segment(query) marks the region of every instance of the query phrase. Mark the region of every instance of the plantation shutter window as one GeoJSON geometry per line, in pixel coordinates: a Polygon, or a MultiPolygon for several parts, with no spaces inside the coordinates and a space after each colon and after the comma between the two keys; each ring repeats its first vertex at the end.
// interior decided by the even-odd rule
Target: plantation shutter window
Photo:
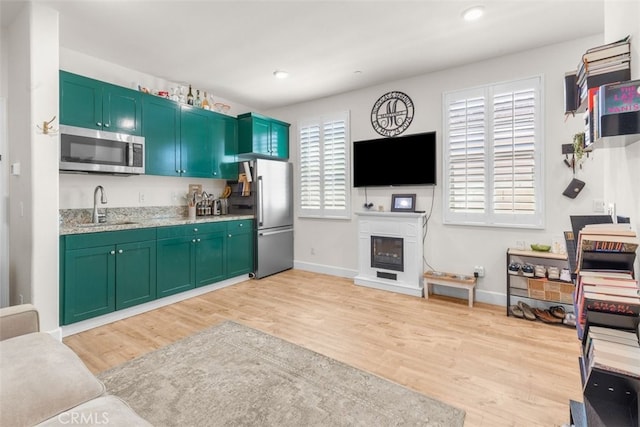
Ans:
{"type": "Polygon", "coordinates": [[[543,227],[542,130],[542,114],[541,77],[447,93],[443,97],[444,136],[443,146],[445,182],[444,197],[444,223],[455,224],[539,228],[543,227]]]}
{"type": "Polygon", "coordinates": [[[350,182],[348,178],[350,174],[349,161],[349,117],[347,112],[311,119],[307,119],[299,124],[299,157],[298,161],[299,175],[299,213],[301,217],[350,218],[350,182]]]}

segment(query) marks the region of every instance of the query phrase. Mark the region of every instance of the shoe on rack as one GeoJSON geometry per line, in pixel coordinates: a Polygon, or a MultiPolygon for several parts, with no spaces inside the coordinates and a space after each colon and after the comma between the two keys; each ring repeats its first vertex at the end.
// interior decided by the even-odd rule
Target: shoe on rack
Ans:
{"type": "Polygon", "coordinates": [[[534,273],[535,277],[546,277],[547,268],[543,265],[536,265],[534,269],[534,273]]]}
{"type": "Polygon", "coordinates": [[[522,310],[524,318],[532,321],[536,320],[536,317],[531,307],[527,304],[522,301],[518,301],[517,306],[522,310]]]}
{"type": "Polygon", "coordinates": [[[526,265],[522,266],[522,272],[524,276],[529,277],[533,277],[534,275],[534,268],[533,266],[529,264],[524,264],[526,265]]]}
{"type": "Polygon", "coordinates": [[[560,271],[558,267],[552,266],[547,269],[548,277],[551,280],[559,280],[560,278],[560,271]]]}
{"type": "Polygon", "coordinates": [[[560,306],[553,306],[549,308],[549,310],[550,314],[557,318],[562,319],[566,318],[566,313],[564,307],[560,306]]]}
{"type": "Polygon", "coordinates": [[[521,267],[519,263],[518,263],[513,262],[509,264],[508,269],[508,273],[514,275],[515,275],[519,274],[521,267]]]}
{"type": "Polygon", "coordinates": [[[509,307],[509,311],[514,317],[523,318],[524,318],[524,313],[522,309],[517,305],[512,305],[509,307]]]}
{"type": "Polygon", "coordinates": [[[560,280],[563,281],[568,282],[572,282],[572,278],[569,269],[565,268],[564,267],[561,271],[560,276],[560,280]]]}
{"type": "Polygon", "coordinates": [[[552,315],[549,311],[550,310],[544,310],[536,308],[534,308],[533,311],[535,317],[542,321],[546,323],[555,323],[557,324],[562,323],[563,320],[556,317],[552,315]]]}

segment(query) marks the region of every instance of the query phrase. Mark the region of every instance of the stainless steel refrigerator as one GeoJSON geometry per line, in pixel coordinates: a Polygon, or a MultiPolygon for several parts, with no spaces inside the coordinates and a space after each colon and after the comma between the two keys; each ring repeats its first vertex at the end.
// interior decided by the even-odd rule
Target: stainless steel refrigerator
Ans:
{"type": "Polygon", "coordinates": [[[285,161],[262,159],[256,159],[240,164],[240,172],[250,172],[251,182],[243,185],[250,186],[250,191],[242,191],[243,183],[237,183],[228,202],[230,214],[253,214],[255,218],[255,229],[254,274],[256,278],[262,278],[289,269],[293,268],[293,179],[292,164],[285,161]],[[249,168],[244,167],[248,164],[249,168]]]}

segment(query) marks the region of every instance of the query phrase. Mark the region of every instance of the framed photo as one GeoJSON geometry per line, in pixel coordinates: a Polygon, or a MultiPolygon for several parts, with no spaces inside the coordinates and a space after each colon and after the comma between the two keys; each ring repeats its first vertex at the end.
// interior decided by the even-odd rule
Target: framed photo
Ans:
{"type": "Polygon", "coordinates": [[[415,206],[416,194],[392,194],[391,212],[415,212],[415,206]]]}

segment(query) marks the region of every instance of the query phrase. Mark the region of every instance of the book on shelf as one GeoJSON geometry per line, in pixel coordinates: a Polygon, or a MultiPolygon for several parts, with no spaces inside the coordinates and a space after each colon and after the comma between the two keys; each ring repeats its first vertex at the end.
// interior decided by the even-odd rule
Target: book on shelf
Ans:
{"type": "Polygon", "coordinates": [[[640,378],[640,347],[638,346],[619,343],[607,340],[606,338],[596,338],[592,337],[584,351],[588,371],[595,368],[630,376],[636,378],[640,378]]]}
{"type": "Polygon", "coordinates": [[[631,79],[630,67],[624,68],[597,74],[590,74],[586,76],[583,82],[578,84],[580,91],[580,98],[581,102],[585,100],[588,93],[588,89],[593,88],[612,83],[623,82],[631,79]]]}
{"type": "Polygon", "coordinates": [[[583,348],[587,348],[592,339],[601,339],[622,344],[624,344],[636,347],[640,347],[640,343],[638,335],[638,331],[617,329],[613,328],[594,325],[586,325],[583,343],[583,348]]]}
{"type": "Polygon", "coordinates": [[[583,327],[587,323],[594,325],[623,329],[634,330],[638,327],[640,317],[622,314],[618,314],[607,312],[602,312],[589,310],[585,312],[584,323],[580,323],[583,327]]]}
{"type": "Polygon", "coordinates": [[[636,236],[636,232],[632,229],[630,224],[626,223],[614,223],[608,222],[610,223],[585,224],[579,231],[579,234],[602,234],[615,235],[636,236]]]}
{"type": "Polygon", "coordinates": [[[621,39],[610,43],[600,45],[589,49],[582,55],[582,63],[594,61],[628,52],[630,52],[630,37],[629,35],[621,39]]]}
{"type": "Polygon", "coordinates": [[[602,85],[598,89],[599,110],[601,115],[616,114],[636,111],[640,111],[640,80],[628,81],[619,83],[602,85]]]}
{"type": "Polygon", "coordinates": [[[615,270],[613,271],[598,271],[584,270],[580,272],[580,277],[585,278],[597,278],[605,280],[612,279],[633,280],[633,275],[629,272],[624,272],[615,270]]]}
{"type": "Polygon", "coordinates": [[[640,297],[640,289],[636,286],[632,287],[610,286],[601,286],[595,285],[583,284],[583,289],[585,294],[590,293],[603,294],[608,295],[619,296],[636,297],[640,297]]]}
{"type": "Polygon", "coordinates": [[[582,251],[593,251],[616,252],[621,252],[632,253],[636,251],[640,243],[636,237],[632,236],[625,236],[602,234],[582,234],[580,240],[580,246],[582,251]]]}
{"type": "Polygon", "coordinates": [[[640,314],[640,297],[626,296],[605,294],[589,292],[583,290],[584,307],[587,311],[593,311],[638,317],[640,314]]]}

